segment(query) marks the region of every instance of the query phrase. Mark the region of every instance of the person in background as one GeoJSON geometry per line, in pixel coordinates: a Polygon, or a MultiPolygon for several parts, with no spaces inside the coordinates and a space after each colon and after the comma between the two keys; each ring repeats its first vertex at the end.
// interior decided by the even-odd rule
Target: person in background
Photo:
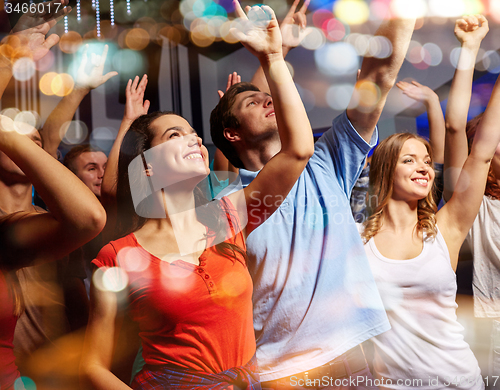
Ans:
{"type": "MultiPolygon", "coordinates": [[[[372,271],[384,301],[392,329],[371,339],[375,349],[374,367],[377,378],[383,382],[381,388],[404,389],[408,386],[427,389],[435,388],[482,389],[484,385],[477,361],[463,337],[463,327],[458,323],[456,315],[456,270],[459,251],[480,207],[491,161],[500,140],[500,80],[497,80],[485,114],[476,134],[469,157],[465,162],[457,182],[462,191],[455,191],[444,206],[438,211],[434,200],[433,183],[432,150],[427,140],[410,133],[395,134],[383,141],[374,151],[370,173],[370,196],[378,198],[378,204],[370,205],[370,216],[363,226],[361,232],[372,271]]],[[[466,32],[474,29],[479,32],[470,37],[477,44],[488,31],[488,23],[484,17],[459,19],[456,24],[456,31],[466,32]]],[[[468,66],[473,66],[468,53],[460,55],[458,69],[465,69],[465,60],[468,66]]],[[[452,86],[446,116],[448,122],[450,106],[458,91],[452,86]]],[[[446,145],[446,155],[453,145],[446,145]]]]}
{"type": "Polygon", "coordinates": [[[69,169],[100,199],[101,194],[101,186],[107,162],[107,155],[101,150],[88,144],[84,144],[73,147],[65,156],[62,163],[69,169]]]}
{"type": "MultiPolygon", "coordinates": [[[[481,207],[466,239],[473,254],[473,282],[474,316],[481,318],[487,318],[491,327],[491,334],[489,364],[489,373],[485,374],[486,385],[496,389],[500,388],[500,383],[488,379],[500,373],[500,360],[497,352],[500,345],[500,294],[498,289],[500,278],[500,252],[498,238],[500,223],[500,152],[498,147],[491,161],[481,207]]],[[[445,199],[449,199],[455,190],[462,191],[457,185],[458,178],[484,116],[480,114],[467,123],[467,115],[472,93],[472,87],[475,61],[482,41],[488,30],[488,24],[482,16],[469,16],[456,22],[455,33],[465,51],[461,67],[456,70],[451,86],[446,117],[446,124],[445,199]]]]}
{"type": "MultiPolygon", "coordinates": [[[[276,389],[289,389],[306,386],[317,388],[336,388],[334,380],[361,377],[357,386],[369,388],[371,375],[359,343],[388,329],[389,325],[364,253],[361,241],[350,212],[349,201],[351,190],[364,164],[366,155],[377,142],[376,126],[389,92],[393,86],[409,45],[415,21],[395,19],[383,22],[376,34],[386,37],[393,45],[392,54],[386,59],[364,58],[356,91],[364,97],[377,87],[381,98],[372,104],[361,99],[366,106],[349,109],[333,121],[333,127],[315,144],[315,153],[293,189],[274,214],[248,237],[247,246],[249,270],[254,280],[254,325],[257,341],[257,356],[263,388],[276,389]],[[331,378],[326,385],[322,380],[324,376],[331,378]]],[[[267,167],[281,147],[281,141],[275,123],[262,122],[269,96],[251,83],[241,83],[233,86],[226,92],[211,115],[211,135],[216,147],[221,150],[232,165],[238,168],[244,185],[249,185],[260,176],[259,171],[267,167]]]]}
{"type": "Polygon", "coordinates": [[[117,320],[122,314],[121,308],[129,307],[134,321],[138,322],[146,364],[131,384],[133,389],[148,389],[156,387],[167,389],[221,389],[225,388],[260,389],[250,363],[256,349],[252,320],[252,282],[246,266],[245,238],[279,207],[274,201],[268,206],[262,199],[280,200],[284,198],[300,175],[313,151],[312,131],[304,107],[282,55],[281,36],[274,12],[268,6],[254,7],[248,12],[271,17],[257,24],[250,22],[239,4],[235,2],[240,24],[244,26],[244,32],[235,32],[247,49],[259,59],[275,98],[274,102],[267,95],[267,104],[260,108],[259,123],[277,125],[282,139],[281,150],[250,186],[200,208],[194,209],[202,194],[195,186],[207,175],[207,156],[201,151],[201,140],[185,119],[172,113],[159,112],[141,116],[134,121],[122,139],[118,163],[109,160],[108,168],[118,166],[118,174],[104,177],[118,177],[117,189],[118,233],[125,236],[105,246],[93,263],[100,268],[94,275],[105,273],[117,265],[130,264],[126,293],[115,293],[95,283],[91,296],[91,313],[82,368],[82,377],[93,389],[130,388],[110,372],[110,365],[117,320]],[[150,189],[146,198],[135,196],[150,189]],[[215,218],[206,219],[208,213],[215,218]]]}

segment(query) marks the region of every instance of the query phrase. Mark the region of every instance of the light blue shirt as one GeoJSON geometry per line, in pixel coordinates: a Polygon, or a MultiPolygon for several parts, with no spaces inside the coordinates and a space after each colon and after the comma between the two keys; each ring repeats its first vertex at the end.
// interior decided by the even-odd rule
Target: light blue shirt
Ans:
{"type": "MultiPolygon", "coordinates": [[[[265,222],[248,236],[247,245],[249,268],[254,284],[254,325],[257,341],[257,356],[262,381],[278,379],[323,365],[364,341],[390,329],[389,323],[366,257],[362,242],[352,216],[349,201],[351,191],[363,167],[366,155],[376,143],[378,135],[376,130],[370,145],[353,128],[345,113],[334,119],[332,127],[315,143],[315,151],[302,174],[278,210],[265,222]]],[[[248,185],[258,173],[240,169],[243,186],[248,185]]]]}

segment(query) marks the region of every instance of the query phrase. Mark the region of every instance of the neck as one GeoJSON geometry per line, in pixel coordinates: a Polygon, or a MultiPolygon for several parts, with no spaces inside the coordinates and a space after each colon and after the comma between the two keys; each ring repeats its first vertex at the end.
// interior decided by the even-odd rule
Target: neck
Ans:
{"type": "Polygon", "coordinates": [[[262,169],[267,162],[281,150],[281,143],[279,137],[279,133],[276,132],[270,137],[264,140],[261,140],[257,142],[242,142],[238,149],[238,154],[246,169],[250,171],[258,171],[262,169]]]}
{"type": "Polygon", "coordinates": [[[391,199],[388,203],[383,213],[381,230],[389,230],[395,232],[400,232],[414,229],[418,221],[418,201],[413,201],[409,202],[391,199]]]}
{"type": "Polygon", "coordinates": [[[32,187],[31,183],[14,183],[8,184],[3,181],[0,181],[0,209],[8,214],[20,211],[29,211],[33,210],[32,201],[32,187]]]}

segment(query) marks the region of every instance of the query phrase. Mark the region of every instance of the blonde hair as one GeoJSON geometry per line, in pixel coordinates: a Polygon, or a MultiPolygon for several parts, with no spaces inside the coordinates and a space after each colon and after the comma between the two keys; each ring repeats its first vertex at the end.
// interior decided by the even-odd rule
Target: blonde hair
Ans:
{"type": "MultiPolygon", "coordinates": [[[[365,243],[367,242],[379,232],[383,215],[393,192],[393,182],[394,172],[403,146],[406,141],[412,139],[416,139],[424,144],[432,160],[432,151],[429,143],[426,139],[411,133],[398,133],[392,135],[380,143],[375,149],[370,166],[369,183],[369,190],[367,196],[368,219],[364,222],[364,230],[362,237],[365,243]]],[[[417,211],[418,221],[415,227],[418,232],[426,233],[426,239],[430,239],[435,237],[437,233],[435,214],[438,210],[434,198],[434,190],[432,189],[426,197],[418,201],[418,206],[417,211]]]]}

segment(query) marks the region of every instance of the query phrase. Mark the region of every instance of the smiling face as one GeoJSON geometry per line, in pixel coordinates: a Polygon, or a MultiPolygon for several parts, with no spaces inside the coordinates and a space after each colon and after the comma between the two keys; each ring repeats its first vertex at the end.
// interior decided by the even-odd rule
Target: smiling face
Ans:
{"type": "Polygon", "coordinates": [[[232,112],[240,124],[240,128],[236,130],[240,137],[248,143],[257,143],[264,139],[278,135],[278,131],[272,98],[266,93],[258,91],[246,91],[237,95],[234,104],[232,108],[232,112]]]}
{"type": "Polygon", "coordinates": [[[408,139],[403,145],[396,164],[393,179],[393,189],[392,198],[398,200],[413,201],[425,198],[431,190],[435,175],[432,165],[431,157],[425,145],[417,139],[408,139]]]}
{"type": "Polygon", "coordinates": [[[76,175],[96,196],[100,197],[101,193],[101,186],[105,168],[106,168],[107,158],[104,152],[96,151],[94,152],[84,152],[75,158],[73,163],[76,175]]]}
{"type": "Polygon", "coordinates": [[[161,180],[165,182],[165,187],[177,183],[195,178],[199,180],[208,174],[208,153],[197,133],[184,118],[176,115],[164,115],[154,120],[151,124],[151,129],[154,134],[151,144],[152,148],[147,151],[146,161],[151,167],[156,180],[161,180]]]}

